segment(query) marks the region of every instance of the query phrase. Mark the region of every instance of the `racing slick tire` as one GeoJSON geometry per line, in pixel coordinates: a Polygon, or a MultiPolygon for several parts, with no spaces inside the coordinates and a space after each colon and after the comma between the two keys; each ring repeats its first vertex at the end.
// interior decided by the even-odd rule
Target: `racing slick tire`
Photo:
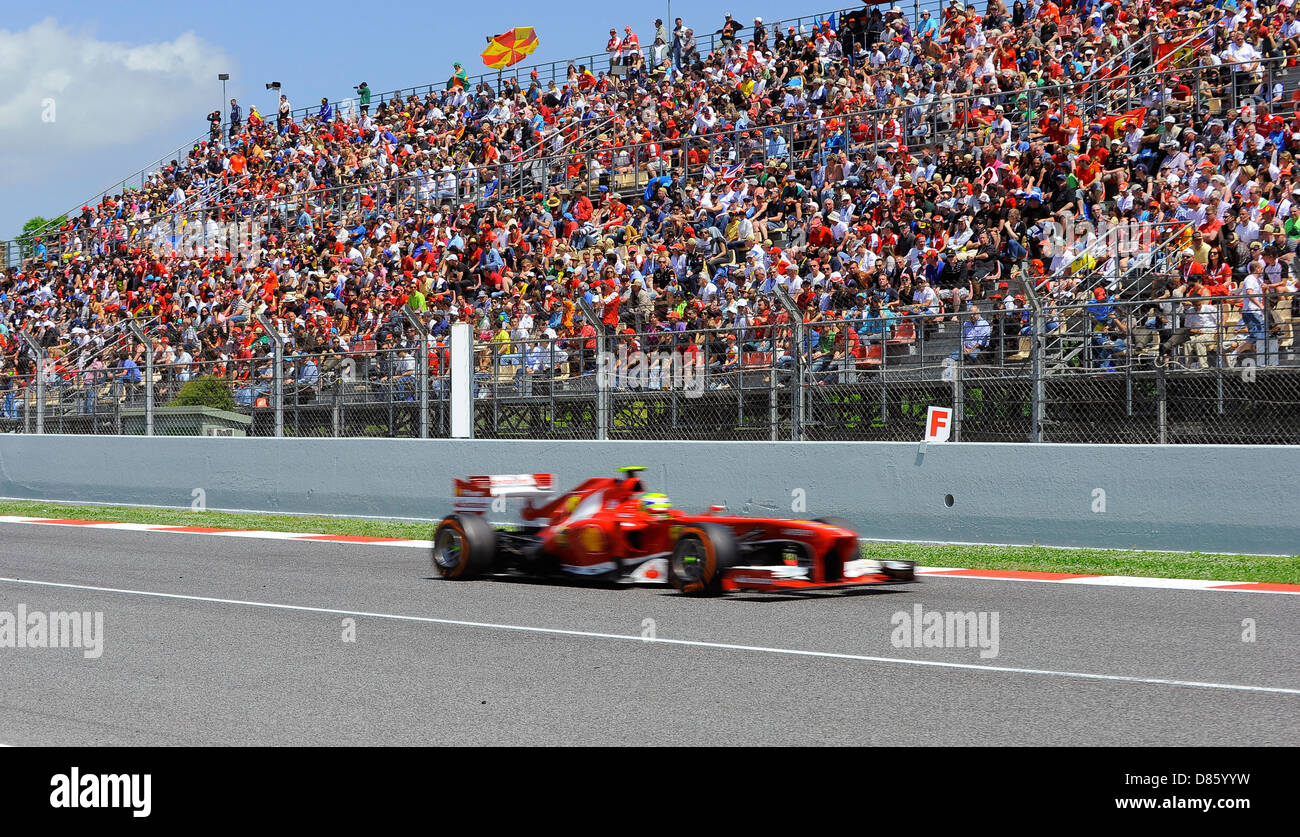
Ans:
{"type": "Polygon", "coordinates": [[[719,524],[704,522],[684,525],[678,535],[668,565],[668,579],[671,585],[685,596],[716,596],[722,593],[722,580],[726,571],[737,563],[738,552],[734,536],[728,528],[719,524]]]}
{"type": "Polygon", "coordinates": [[[433,565],[443,578],[460,580],[472,578],[493,571],[497,549],[496,533],[482,517],[473,514],[447,516],[438,526],[433,539],[432,558],[433,565]]]}

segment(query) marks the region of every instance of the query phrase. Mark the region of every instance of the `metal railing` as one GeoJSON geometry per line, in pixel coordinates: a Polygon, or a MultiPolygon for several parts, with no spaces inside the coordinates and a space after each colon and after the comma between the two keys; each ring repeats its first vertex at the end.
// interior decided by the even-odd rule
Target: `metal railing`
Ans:
{"type": "Polygon", "coordinates": [[[1247,102],[1266,102],[1293,112],[1295,108],[1292,96],[1300,86],[1300,71],[1293,66],[1297,56],[1276,56],[1249,62],[1195,63],[1154,68],[1089,83],[1086,97],[1095,113],[1121,113],[1144,106],[1162,117],[1172,115],[1184,126],[1191,116],[1206,110],[1216,113],[1232,112],[1247,102]],[[1181,99],[1173,92],[1174,79],[1191,91],[1181,99]],[[1251,64],[1257,69],[1243,70],[1251,64]],[[1279,84],[1282,90],[1273,93],[1279,84]]]}

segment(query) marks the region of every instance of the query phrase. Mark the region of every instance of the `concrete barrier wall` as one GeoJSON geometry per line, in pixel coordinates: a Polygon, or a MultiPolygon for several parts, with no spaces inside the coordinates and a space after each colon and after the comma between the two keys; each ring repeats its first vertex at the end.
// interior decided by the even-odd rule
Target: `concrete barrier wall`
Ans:
{"type": "Polygon", "coordinates": [[[200,489],[209,509],[435,519],[451,509],[451,477],[479,473],[554,472],[561,488],[625,465],[646,465],[648,487],[667,492],[677,506],[695,510],[714,502],[757,514],[798,517],[836,516],[848,519],[868,538],[1285,554],[1300,553],[1300,514],[1296,478],[1300,471],[1300,448],[1267,446],[1103,446],[958,443],[927,447],[906,443],[593,442],[367,439],[171,438],[0,435],[0,497],[189,507],[200,489]]]}

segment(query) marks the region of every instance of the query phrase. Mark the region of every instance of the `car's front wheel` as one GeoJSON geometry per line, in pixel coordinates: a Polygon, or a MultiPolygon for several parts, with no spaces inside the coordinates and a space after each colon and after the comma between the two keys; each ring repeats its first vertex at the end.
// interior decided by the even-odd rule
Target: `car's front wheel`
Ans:
{"type": "Polygon", "coordinates": [[[716,596],[722,593],[722,581],[725,571],[736,564],[737,550],[734,537],[730,530],[720,524],[699,523],[684,526],[678,535],[669,564],[669,581],[679,592],[689,596],[716,596]]]}

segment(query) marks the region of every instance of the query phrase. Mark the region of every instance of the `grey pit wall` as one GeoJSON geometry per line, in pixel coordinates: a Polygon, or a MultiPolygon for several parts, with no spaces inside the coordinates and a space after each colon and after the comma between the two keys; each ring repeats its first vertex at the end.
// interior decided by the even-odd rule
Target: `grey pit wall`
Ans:
{"type": "Polygon", "coordinates": [[[561,490],[593,475],[611,475],[622,465],[643,465],[648,488],[667,492],[677,507],[699,511],[716,502],[747,513],[795,517],[842,516],[868,538],[1279,554],[1300,552],[1300,513],[1295,478],[1300,472],[1300,446],[1109,446],[970,443],[929,444],[858,442],[763,443],[113,437],[9,435],[0,436],[0,497],[189,508],[198,488],[210,509],[380,517],[437,519],[451,510],[451,478],[473,474],[553,472],[561,490]]]}

